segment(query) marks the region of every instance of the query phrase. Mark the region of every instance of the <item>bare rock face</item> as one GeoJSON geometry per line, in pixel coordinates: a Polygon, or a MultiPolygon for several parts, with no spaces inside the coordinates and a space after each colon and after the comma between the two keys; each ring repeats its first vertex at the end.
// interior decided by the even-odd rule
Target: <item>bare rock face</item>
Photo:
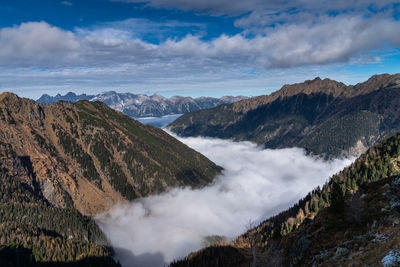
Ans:
{"type": "Polygon", "coordinates": [[[365,141],[363,140],[358,140],[354,146],[349,149],[349,151],[345,154],[342,156],[349,156],[354,157],[363,153],[366,151],[367,151],[368,147],[365,141]]]}
{"type": "Polygon", "coordinates": [[[102,103],[83,101],[75,103],[63,102],[45,104],[22,98],[10,93],[2,93],[0,97],[0,151],[2,155],[0,163],[9,173],[36,190],[55,206],[60,207],[75,206],[81,213],[90,215],[106,210],[116,203],[162,192],[171,186],[189,186],[196,187],[208,184],[221,169],[203,156],[157,128],[140,124],[122,113],[113,110],[102,103]]]}

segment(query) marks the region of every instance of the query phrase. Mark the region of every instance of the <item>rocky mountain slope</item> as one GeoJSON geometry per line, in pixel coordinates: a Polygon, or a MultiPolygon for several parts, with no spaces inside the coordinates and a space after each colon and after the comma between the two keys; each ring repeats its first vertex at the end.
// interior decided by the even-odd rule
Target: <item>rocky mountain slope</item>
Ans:
{"type": "Polygon", "coordinates": [[[400,130],[400,74],[392,75],[384,74],[373,76],[366,82],[348,86],[328,79],[322,80],[318,78],[303,83],[283,86],[279,91],[266,96],[261,96],[213,108],[185,114],[169,125],[170,130],[182,136],[206,136],[239,140],[249,140],[269,148],[302,147],[316,155],[339,156],[345,154],[359,154],[378,141],[400,130]]]}
{"type": "Polygon", "coordinates": [[[191,254],[186,259],[172,263],[172,267],[188,266],[192,267],[205,266],[339,266],[400,266],[400,132],[371,148],[357,159],[353,164],[334,176],[321,188],[316,188],[294,206],[263,222],[239,237],[229,245],[216,245],[191,254]]]}
{"type": "Polygon", "coordinates": [[[10,93],[2,93],[0,97],[0,149],[5,156],[0,161],[2,167],[7,169],[7,174],[11,176],[20,175],[20,179],[33,186],[53,207],[74,208],[87,216],[106,210],[116,203],[162,192],[172,186],[189,186],[196,187],[208,184],[221,169],[205,157],[185,145],[158,128],[142,124],[100,102],[80,101],[76,103],[64,102],[45,104],[22,98],[10,93]],[[28,169],[27,175],[19,170],[14,163],[16,159],[22,161],[24,168],[28,169]]]}
{"type": "Polygon", "coordinates": [[[63,96],[59,94],[53,97],[46,94],[42,95],[36,102],[51,103],[61,100],[75,102],[80,100],[99,101],[103,102],[114,109],[122,112],[132,117],[159,117],[174,114],[181,114],[198,110],[215,107],[222,104],[231,103],[248,98],[243,96],[225,96],[220,98],[204,97],[194,98],[190,97],[174,96],[170,98],[167,98],[157,94],[149,96],[143,94],[117,93],[113,91],[109,91],[98,95],[88,95],[84,94],[78,95],[70,92],[63,96]]]}

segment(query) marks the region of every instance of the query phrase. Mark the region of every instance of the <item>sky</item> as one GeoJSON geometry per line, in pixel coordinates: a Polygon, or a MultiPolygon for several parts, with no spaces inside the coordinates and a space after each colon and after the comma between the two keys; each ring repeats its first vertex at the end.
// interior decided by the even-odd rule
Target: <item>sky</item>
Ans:
{"type": "Polygon", "coordinates": [[[374,74],[399,73],[400,59],[400,2],[389,0],[296,0],[290,1],[258,0],[74,0],[2,0],[0,6],[0,91],[12,91],[24,97],[38,98],[44,93],[52,95],[70,92],[93,94],[108,91],[154,94],[200,96],[245,95],[252,96],[271,93],[286,84],[312,79],[316,77],[329,78],[351,84],[364,81],[374,74]]]}
{"type": "Polygon", "coordinates": [[[142,198],[132,202],[118,205],[106,213],[96,216],[97,222],[112,244],[116,253],[116,257],[124,267],[142,267],[167,266],[173,259],[180,259],[193,252],[207,245],[207,237],[218,235],[223,236],[230,240],[245,232],[250,220],[253,226],[294,204],[318,185],[322,186],[332,174],[336,173],[351,163],[353,159],[338,159],[327,161],[307,156],[301,148],[277,149],[263,149],[252,142],[235,142],[228,140],[198,137],[182,138],[175,136],[181,141],[203,154],[225,169],[223,173],[215,179],[214,183],[201,189],[175,188],[163,194],[142,198]]]}

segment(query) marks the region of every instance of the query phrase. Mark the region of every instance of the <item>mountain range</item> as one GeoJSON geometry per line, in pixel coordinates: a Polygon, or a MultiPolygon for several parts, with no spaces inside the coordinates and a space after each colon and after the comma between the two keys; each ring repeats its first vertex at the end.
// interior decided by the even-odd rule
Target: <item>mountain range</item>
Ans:
{"type": "Polygon", "coordinates": [[[174,114],[182,114],[202,109],[215,107],[222,104],[232,103],[241,100],[248,98],[244,96],[224,96],[220,98],[206,97],[193,98],[191,97],[175,96],[168,98],[156,94],[149,96],[143,94],[119,93],[113,91],[109,91],[98,95],[88,95],[84,94],[78,95],[72,92],[70,92],[63,96],[59,94],[53,97],[46,94],[42,95],[37,101],[43,103],[52,103],[61,100],[73,102],[76,102],[80,100],[100,101],[115,109],[135,118],[142,117],[159,117],[174,114]]]}
{"type": "MultiPolygon", "coordinates": [[[[330,157],[365,152],[351,165],[332,177],[321,187],[317,187],[293,206],[262,222],[230,242],[218,237],[214,245],[188,255],[185,259],[171,263],[171,267],[230,266],[334,266],[350,264],[357,266],[375,265],[379,262],[386,266],[400,265],[400,217],[400,74],[392,75],[374,75],[365,82],[353,86],[327,79],[316,78],[302,83],[284,86],[275,93],[187,113],[169,125],[171,130],[183,136],[208,136],[252,141],[269,148],[302,147],[312,154],[330,157]]],[[[57,98],[67,97],[69,102],[44,95],[38,102],[9,93],[0,93],[0,266],[120,266],[113,258],[113,248],[91,216],[106,211],[116,204],[164,192],[170,188],[185,186],[199,188],[212,182],[223,169],[205,157],[158,128],[142,124],[126,114],[129,95],[111,92],[98,96],[68,94],[57,98]]],[[[153,117],[155,112],[166,112],[165,98],[154,94],[139,101],[144,113],[153,117]],[[151,101],[160,103],[152,107],[151,101]]],[[[182,103],[181,108],[190,106],[182,103]]]]}
{"type": "Polygon", "coordinates": [[[385,74],[373,76],[365,82],[348,86],[342,83],[328,79],[317,78],[296,84],[286,85],[274,93],[219,106],[214,108],[202,110],[185,114],[170,124],[168,128],[173,132],[182,136],[204,136],[231,139],[238,141],[248,140],[268,148],[302,147],[312,154],[330,157],[349,155],[358,155],[383,138],[391,135],[400,130],[400,74],[392,75],[385,74]]]}

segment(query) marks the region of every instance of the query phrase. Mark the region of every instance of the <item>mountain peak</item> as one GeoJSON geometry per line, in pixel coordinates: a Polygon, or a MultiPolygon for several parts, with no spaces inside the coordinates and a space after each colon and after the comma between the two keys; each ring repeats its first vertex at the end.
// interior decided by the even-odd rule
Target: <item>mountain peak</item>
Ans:
{"type": "Polygon", "coordinates": [[[117,93],[118,92],[114,91],[110,90],[112,91],[106,91],[101,94],[107,96],[113,95],[116,95],[117,93]]]}
{"type": "Polygon", "coordinates": [[[316,77],[312,80],[307,80],[303,83],[308,84],[321,81],[321,78],[320,77],[316,77]]]}
{"type": "Polygon", "coordinates": [[[277,93],[284,97],[289,96],[295,94],[303,93],[308,94],[313,93],[322,92],[330,94],[337,96],[343,91],[345,84],[327,78],[323,80],[319,77],[317,77],[312,80],[307,80],[301,83],[297,83],[289,85],[284,85],[280,90],[275,93],[277,93]]]}
{"type": "Polygon", "coordinates": [[[392,75],[388,74],[381,74],[370,77],[367,81],[353,85],[346,86],[344,83],[329,79],[329,78],[322,79],[319,77],[299,83],[290,84],[286,84],[276,91],[268,95],[264,95],[236,102],[233,105],[235,112],[246,112],[249,110],[257,108],[260,105],[270,103],[279,98],[283,98],[305,93],[307,95],[315,93],[322,93],[336,97],[348,98],[367,94],[385,87],[390,83],[396,85],[396,80],[400,79],[400,74],[396,74],[392,75]]]}
{"type": "Polygon", "coordinates": [[[13,99],[20,98],[17,95],[11,92],[4,92],[0,94],[0,101],[2,101],[6,99],[12,98],[13,99]]]}
{"type": "Polygon", "coordinates": [[[69,92],[64,96],[69,97],[76,97],[77,95],[73,92],[69,92]]]}

